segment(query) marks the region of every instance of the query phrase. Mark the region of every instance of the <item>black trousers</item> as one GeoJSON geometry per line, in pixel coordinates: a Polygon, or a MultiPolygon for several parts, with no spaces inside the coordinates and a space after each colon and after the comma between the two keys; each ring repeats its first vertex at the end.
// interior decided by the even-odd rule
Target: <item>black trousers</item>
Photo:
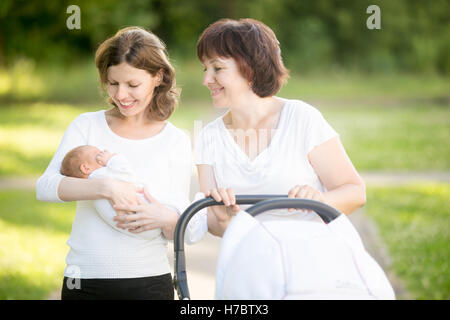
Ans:
{"type": "Polygon", "coordinates": [[[174,300],[174,291],[171,274],[169,273],[164,275],[140,278],[114,279],[76,279],[64,277],[61,296],[62,300],[174,300]]]}

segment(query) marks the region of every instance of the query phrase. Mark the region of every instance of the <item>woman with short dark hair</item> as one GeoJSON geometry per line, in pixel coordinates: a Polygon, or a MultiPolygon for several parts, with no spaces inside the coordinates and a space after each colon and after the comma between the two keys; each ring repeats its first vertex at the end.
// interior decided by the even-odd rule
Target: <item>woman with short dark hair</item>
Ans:
{"type": "MultiPolygon", "coordinates": [[[[272,30],[262,22],[252,19],[231,20],[222,19],[209,26],[199,38],[197,49],[198,58],[204,66],[203,84],[210,90],[215,107],[228,109],[225,114],[207,125],[200,134],[195,145],[195,160],[198,170],[201,191],[226,205],[209,208],[207,219],[209,231],[215,235],[222,236],[232,217],[239,209],[235,202],[235,194],[286,194],[290,197],[305,198],[324,202],[349,215],[365,203],[365,185],[345,152],[338,135],[316,108],[300,100],[285,99],[275,96],[287,78],[288,72],[283,64],[278,40],[272,30]]],[[[259,219],[285,218],[321,220],[314,212],[297,212],[293,214],[270,212],[258,216],[259,219]]]]}

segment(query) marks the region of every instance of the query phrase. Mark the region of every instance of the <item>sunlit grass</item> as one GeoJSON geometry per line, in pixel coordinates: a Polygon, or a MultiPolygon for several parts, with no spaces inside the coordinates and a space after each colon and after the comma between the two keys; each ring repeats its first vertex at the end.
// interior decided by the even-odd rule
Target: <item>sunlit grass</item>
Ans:
{"type": "Polygon", "coordinates": [[[387,243],[395,272],[405,283],[412,297],[416,299],[450,299],[450,184],[424,184],[420,185],[397,187],[368,187],[368,199],[366,207],[368,215],[373,218],[378,225],[382,238],[387,243]]]}
{"type": "MultiPolygon", "coordinates": [[[[351,159],[358,170],[435,171],[450,169],[450,111],[447,107],[434,106],[384,107],[377,106],[359,107],[330,107],[325,104],[317,106],[328,121],[338,132],[351,159]]],[[[36,104],[10,104],[0,108],[0,176],[15,176],[38,175],[45,169],[58,145],[66,128],[75,117],[84,112],[93,111],[108,108],[107,104],[77,106],[66,104],[34,103],[36,104]]],[[[170,120],[175,125],[190,132],[192,141],[194,144],[194,121],[202,121],[204,126],[217,111],[211,107],[209,101],[192,102],[182,100],[170,120]]]]}
{"type": "Polygon", "coordinates": [[[75,203],[62,204],[37,202],[34,192],[8,191],[1,191],[0,196],[1,211],[0,216],[0,300],[9,299],[44,299],[62,284],[63,272],[65,265],[65,257],[68,251],[66,243],[71,229],[71,225],[74,218],[75,208],[75,203]]]}
{"type": "MultiPolygon", "coordinates": [[[[290,98],[327,101],[331,103],[351,103],[352,100],[364,104],[376,101],[381,102],[400,100],[448,99],[448,93],[450,89],[450,78],[434,74],[422,75],[391,73],[368,74],[342,70],[326,73],[305,73],[292,71],[288,82],[278,95],[290,98]]],[[[0,69],[0,101],[36,101],[80,103],[102,103],[102,96],[93,57],[84,61],[80,61],[69,66],[63,66],[53,63],[37,64],[30,60],[20,59],[7,69],[0,69]]],[[[190,101],[209,100],[209,91],[202,85],[203,67],[197,59],[184,59],[176,57],[170,57],[175,68],[177,84],[183,91],[183,100],[190,101]]]]}
{"type": "Polygon", "coordinates": [[[59,144],[65,129],[76,116],[80,113],[88,111],[94,111],[93,107],[76,107],[68,105],[36,103],[34,104],[22,104],[3,106],[0,110],[0,151],[0,176],[11,175],[34,175],[42,173],[59,144]]]}
{"type": "Polygon", "coordinates": [[[326,118],[339,134],[350,157],[357,169],[372,171],[378,170],[413,171],[450,170],[450,118],[450,110],[447,106],[429,105],[419,105],[406,107],[389,107],[371,106],[356,108],[320,108],[326,118]]]}
{"type": "MultiPolygon", "coordinates": [[[[105,104],[96,106],[92,105],[77,106],[65,104],[37,103],[33,104],[15,104],[4,106],[0,109],[0,176],[16,176],[39,175],[44,171],[57,148],[68,125],[81,113],[96,111],[110,108],[105,104]]],[[[181,102],[170,119],[173,124],[189,132],[193,131],[195,120],[208,120],[210,112],[204,103],[188,104],[181,102]]]]}
{"type": "Polygon", "coordinates": [[[279,95],[291,98],[310,99],[322,101],[326,101],[332,104],[339,103],[340,105],[351,104],[355,101],[362,107],[376,103],[383,103],[402,100],[407,101],[448,98],[448,93],[450,89],[450,79],[434,75],[383,74],[363,74],[344,72],[337,72],[335,73],[306,75],[298,74],[293,74],[281,91],[279,95]]]}
{"type": "MultiPolygon", "coordinates": [[[[349,155],[358,170],[423,171],[450,170],[450,113],[447,102],[450,80],[434,76],[330,74],[326,75],[292,75],[288,83],[278,95],[284,97],[304,100],[319,108],[330,123],[339,133],[349,155]]],[[[57,66],[36,66],[26,62],[9,70],[0,70],[0,100],[5,101],[0,108],[0,176],[20,176],[39,175],[44,171],[70,122],[80,113],[108,108],[99,94],[97,75],[92,60],[63,70],[57,66]]],[[[450,186],[442,184],[393,188],[368,188],[367,212],[379,225],[382,235],[389,247],[396,271],[404,280],[414,297],[421,299],[450,299],[450,287],[448,274],[450,257],[449,242],[450,186]]],[[[0,195],[0,299],[42,299],[61,285],[64,259],[68,249],[66,244],[74,214],[74,204],[50,204],[36,201],[34,192],[2,191],[0,195]]],[[[207,123],[217,111],[212,108],[208,90],[202,86],[202,66],[196,61],[179,61],[174,60],[177,73],[177,82],[183,91],[180,105],[170,120],[175,125],[192,133],[195,119],[207,123]]]]}

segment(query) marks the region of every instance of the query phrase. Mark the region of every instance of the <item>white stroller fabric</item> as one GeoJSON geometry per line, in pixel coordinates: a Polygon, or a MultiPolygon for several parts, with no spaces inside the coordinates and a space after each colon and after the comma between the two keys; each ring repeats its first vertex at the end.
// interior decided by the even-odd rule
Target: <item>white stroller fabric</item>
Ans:
{"type": "Polygon", "coordinates": [[[231,221],[222,239],[216,274],[216,299],[395,299],[395,294],[383,270],[367,252],[357,232],[344,213],[327,225],[322,222],[297,220],[285,218],[261,222],[241,210],[231,221]]]}

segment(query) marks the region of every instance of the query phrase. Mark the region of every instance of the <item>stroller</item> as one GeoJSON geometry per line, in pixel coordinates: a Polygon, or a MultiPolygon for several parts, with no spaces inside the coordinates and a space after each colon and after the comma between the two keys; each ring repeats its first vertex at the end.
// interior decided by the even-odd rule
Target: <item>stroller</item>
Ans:
{"type": "MultiPolygon", "coordinates": [[[[324,203],[312,200],[288,198],[284,195],[237,195],[236,203],[242,205],[254,205],[239,212],[231,221],[222,239],[216,271],[216,299],[321,299],[351,299],[355,300],[368,299],[395,299],[395,294],[384,272],[374,259],[367,253],[357,232],[345,215],[324,203]],[[283,219],[260,222],[254,218],[258,214],[271,210],[289,208],[313,210],[321,219],[323,223],[301,220],[283,219]]],[[[210,197],[195,202],[186,209],[176,225],[174,237],[174,285],[180,300],[189,300],[190,296],[187,281],[184,247],[185,231],[190,219],[199,211],[209,206],[224,205],[210,197]]]]}

